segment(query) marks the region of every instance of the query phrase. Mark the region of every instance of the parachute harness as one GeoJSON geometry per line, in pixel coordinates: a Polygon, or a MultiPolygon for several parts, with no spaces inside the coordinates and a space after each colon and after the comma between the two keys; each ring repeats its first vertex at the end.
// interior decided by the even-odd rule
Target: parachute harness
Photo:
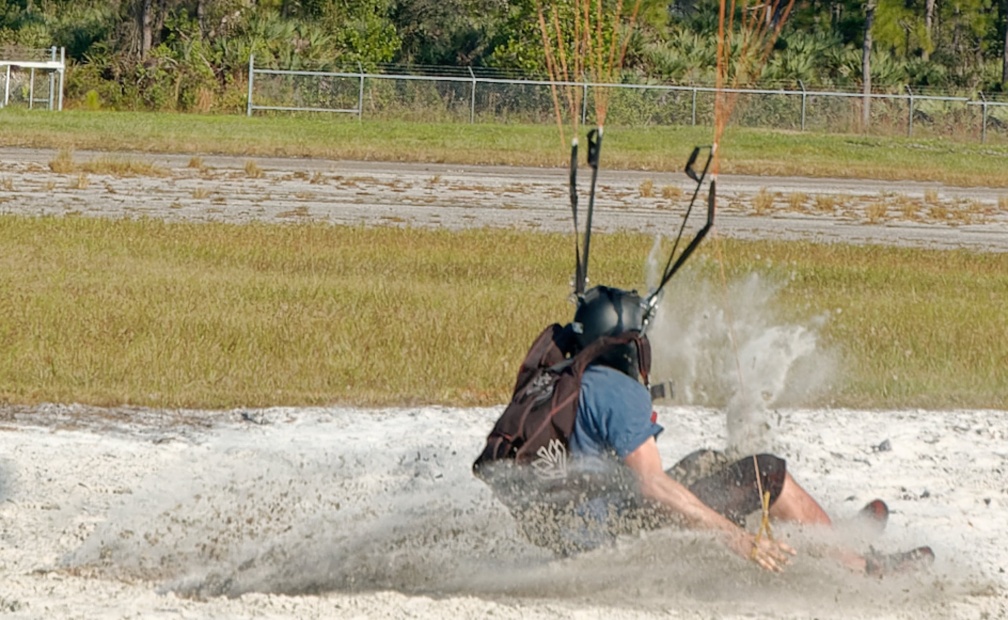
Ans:
{"type": "MultiPolygon", "coordinates": [[[[552,97],[562,145],[564,141],[564,112],[573,125],[570,166],[571,205],[574,216],[576,267],[574,277],[575,297],[583,294],[587,280],[591,224],[598,168],[598,158],[610,90],[604,86],[619,76],[641,5],[641,0],[635,0],[628,16],[623,13],[623,0],[618,0],[614,10],[603,10],[604,3],[578,0],[550,3],[534,0],[539,28],[543,41],[552,97]],[[589,134],[588,164],[593,168],[582,257],[578,240],[576,180],[578,127],[587,117],[588,82],[599,82],[593,86],[597,129],[589,134]],[[563,103],[557,86],[562,87],[563,103]]],[[[718,146],[738,97],[739,87],[758,76],[794,5],[795,0],[769,0],[753,7],[749,0],[719,0],[714,111],[714,135],[706,163],[699,175],[693,167],[701,148],[694,149],[685,171],[698,184],[682,224],[688,219],[702,182],[710,167],[711,177],[706,224],[672,264],[683,232],[681,227],[659,285],[646,299],[644,329],[656,308],[660,291],[712,227],[719,162],[718,146]]],[[[757,547],[763,536],[773,540],[769,519],[770,493],[763,488],[758,462],[753,456],[757,488],[761,497],[762,520],[754,541],[757,547]]],[[[730,336],[735,355],[740,387],[745,386],[730,308],[726,302],[730,336]]],[[[720,261],[722,283],[727,302],[728,289],[722,246],[716,242],[720,261]]]]}

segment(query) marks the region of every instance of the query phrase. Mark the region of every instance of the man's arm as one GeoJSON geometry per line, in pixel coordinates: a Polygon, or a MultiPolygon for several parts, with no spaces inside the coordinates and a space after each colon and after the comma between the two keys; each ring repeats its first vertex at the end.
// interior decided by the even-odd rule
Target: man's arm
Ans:
{"type": "Polygon", "coordinates": [[[625,462],[635,473],[644,497],[662,506],[682,521],[687,527],[717,532],[724,538],[726,545],[740,556],[752,559],[767,570],[780,571],[788,560],[788,555],[794,555],[794,550],[790,546],[761,538],[758,544],[753,536],[703,503],[684,486],[667,475],[662,466],[661,459],[654,437],[650,438],[625,457],[625,462]]]}

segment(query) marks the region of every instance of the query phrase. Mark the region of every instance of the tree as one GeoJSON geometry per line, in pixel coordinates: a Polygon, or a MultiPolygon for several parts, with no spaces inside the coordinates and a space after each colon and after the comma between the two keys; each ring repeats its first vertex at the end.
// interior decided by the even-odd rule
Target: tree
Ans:
{"type": "Polygon", "coordinates": [[[506,0],[398,0],[391,17],[403,44],[398,59],[405,62],[440,65],[484,65],[496,46],[503,42],[506,37],[502,27],[508,14],[509,4],[506,0]]]}
{"type": "Polygon", "coordinates": [[[141,61],[146,59],[153,45],[154,7],[154,0],[136,0],[136,10],[137,26],[140,31],[140,40],[139,53],[141,61]]]}
{"type": "Polygon", "coordinates": [[[924,20],[925,24],[925,32],[928,45],[924,48],[922,57],[925,61],[929,60],[932,47],[932,42],[934,39],[933,33],[934,29],[934,19],[936,0],[925,0],[925,16],[924,20]]]}
{"type": "Polygon", "coordinates": [[[118,48],[133,54],[141,61],[146,60],[152,49],[162,42],[164,25],[169,12],[177,9],[186,11],[188,3],[183,0],[126,0],[119,3],[121,19],[118,48]]]}
{"type": "Polygon", "coordinates": [[[865,4],[865,26],[862,50],[862,80],[863,94],[862,117],[862,129],[866,131],[870,123],[871,97],[871,55],[873,42],[872,39],[872,28],[875,16],[876,4],[876,0],[867,0],[865,4]]]}
{"type": "Polygon", "coordinates": [[[1004,30],[1001,52],[1002,67],[1001,82],[1002,90],[1008,89],[1008,0],[1002,0],[1001,9],[1001,19],[1004,30]]]}
{"type": "Polygon", "coordinates": [[[891,52],[897,59],[906,60],[917,57],[930,50],[931,44],[924,17],[913,4],[900,0],[876,0],[875,18],[873,22],[873,45],[891,52]]]}

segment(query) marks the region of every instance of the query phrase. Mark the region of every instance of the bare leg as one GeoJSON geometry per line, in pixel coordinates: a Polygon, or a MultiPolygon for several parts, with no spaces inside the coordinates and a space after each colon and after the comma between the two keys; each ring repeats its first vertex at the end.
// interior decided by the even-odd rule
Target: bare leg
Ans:
{"type": "Polygon", "coordinates": [[[800,524],[830,526],[832,522],[829,516],[815,500],[796,482],[790,474],[786,474],[784,483],[780,495],[771,507],[769,512],[771,517],[778,520],[795,522],[800,524]]]}
{"type": "MultiPolygon", "coordinates": [[[[791,475],[787,473],[782,490],[777,500],[770,508],[770,516],[774,519],[808,525],[831,527],[832,523],[831,519],[815,499],[796,482],[791,475]]],[[[842,565],[856,572],[863,573],[866,569],[866,558],[858,553],[848,549],[839,547],[831,550],[830,554],[842,565]]]]}

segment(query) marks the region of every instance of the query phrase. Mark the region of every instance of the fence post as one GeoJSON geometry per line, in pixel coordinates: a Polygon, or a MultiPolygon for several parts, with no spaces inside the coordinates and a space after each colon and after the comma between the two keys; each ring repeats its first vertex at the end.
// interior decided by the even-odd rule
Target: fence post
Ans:
{"type": "Polygon", "coordinates": [[[475,110],[476,92],[476,78],[472,70],[471,66],[466,66],[469,72],[472,79],[471,101],[470,116],[470,124],[474,123],[475,110]]]}
{"type": "Polygon", "coordinates": [[[365,74],[362,63],[358,62],[358,66],[360,74],[358,101],[358,119],[359,123],[362,122],[363,99],[364,95],[364,88],[365,74]]]}
{"type": "Polygon", "coordinates": [[[588,86],[586,80],[583,84],[582,111],[581,112],[581,123],[582,125],[586,124],[587,112],[588,86]]]}
{"type": "Polygon", "coordinates": [[[252,116],[253,101],[252,97],[253,89],[254,58],[254,54],[250,54],[248,76],[247,103],[247,116],[250,117],[252,116]]]}
{"type": "Polygon", "coordinates": [[[907,138],[912,137],[913,127],[914,101],[914,94],[909,85],[905,86],[907,92],[909,96],[909,112],[908,125],[907,138]]]}
{"type": "Polygon", "coordinates": [[[986,127],[988,107],[986,98],[981,90],[979,94],[982,102],[981,104],[982,110],[982,122],[981,141],[982,145],[986,140],[986,127]]]}
{"type": "MultiPolygon", "coordinates": [[[[47,97],[48,98],[47,105],[47,109],[51,112],[54,108],[54,96],[56,80],[56,75],[54,72],[50,72],[48,76],[49,82],[49,91],[47,97]]],[[[52,61],[56,61],[56,49],[54,45],[50,49],[50,56],[52,61]]]]}
{"type": "Polygon", "coordinates": [[[802,80],[798,79],[798,83],[802,91],[801,100],[801,120],[800,127],[802,132],[804,132],[806,128],[806,117],[807,95],[806,89],[804,85],[802,80]]]}
{"type": "Polygon", "coordinates": [[[697,89],[694,85],[692,92],[692,99],[691,122],[692,126],[696,126],[696,119],[697,97],[697,89]]]}
{"type": "MultiPolygon", "coordinates": [[[[62,112],[63,100],[63,96],[65,72],[66,61],[65,58],[65,47],[60,47],[60,54],[59,85],[57,98],[58,102],[57,110],[62,112]]],[[[55,45],[53,48],[53,55],[55,58],[55,45]]]]}

